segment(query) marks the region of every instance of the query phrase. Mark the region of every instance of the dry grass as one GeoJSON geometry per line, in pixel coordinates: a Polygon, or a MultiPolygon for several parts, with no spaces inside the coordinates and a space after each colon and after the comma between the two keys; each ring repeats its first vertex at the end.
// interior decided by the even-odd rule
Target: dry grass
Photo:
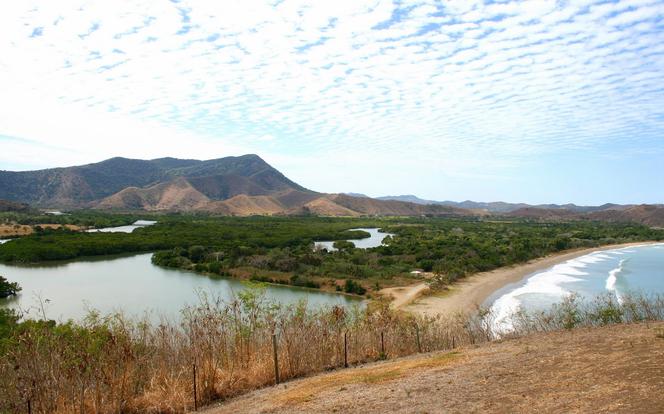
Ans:
{"type": "Polygon", "coordinates": [[[35,231],[34,229],[38,226],[45,229],[51,229],[66,228],[73,231],[80,231],[81,227],[75,225],[47,224],[28,225],[10,224],[0,224],[0,237],[6,237],[23,236],[31,234],[35,231]]]}
{"type": "Polygon", "coordinates": [[[664,329],[663,325],[627,324],[618,326],[540,333],[517,339],[464,347],[459,355],[448,358],[449,353],[413,356],[352,369],[350,378],[333,373],[298,380],[286,386],[273,387],[241,397],[209,410],[207,414],[240,413],[359,413],[363,414],[394,413],[527,413],[542,412],[589,413],[594,412],[629,413],[660,413],[664,407],[664,394],[660,392],[664,383],[664,345],[653,336],[653,330],[664,329]],[[444,358],[437,363],[436,357],[444,358]],[[369,381],[359,380],[368,377],[369,381]]]}
{"type": "Polygon", "coordinates": [[[334,389],[342,389],[346,386],[354,384],[377,384],[395,380],[410,375],[415,375],[419,370],[443,367],[456,360],[462,355],[458,352],[448,352],[415,359],[404,359],[388,364],[374,364],[369,366],[354,368],[312,378],[306,381],[300,382],[276,396],[272,401],[276,406],[287,406],[297,404],[311,400],[316,394],[334,389]]]}
{"type": "MultiPolygon", "coordinates": [[[[0,341],[0,412],[22,412],[29,400],[35,413],[182,413],[193,408],[193,366],[197,370],[196,384],[198,405],[236,396],[274,383],[272,335],[276,334],[280,376],[283,381],[341,368],[344,364],[344,332],[347,336],[348,364],[355,365],[385,359],[391,359],[423,352],[451,349],[494,340],[494,335],[489,326],[491,315],[485,311],[471,317],[439,318],[413,317],[396,312],[383,302],[376,303],[364,310],[336,308],[308,310],[305,305],[282,307],[265,301],[258,291],[240,293],[236,300],[226,303],[202,297],[200,305],[184,310],[181,324],[165,323],[155,326],[145,322],[128,320],[119,315],[104,317],[92,315],[81,325],[71,323],[58,325],[48,321],[27,322],[15,328],[9,336],[0,341]]],[[[664,319],[664,298],[627,298],[620,307],[612,300],[599,300],[583,306],[572,299],[547,313],[518,316],[517,330],[512,336],[584,326],[598,326],[626,322],[664,319]]],[[[453,353],[402,361],[395,365],[336,371],[330,378],[311,381],[315,384],[293,389],[292,393],[281,397],[286,405],[310,399],[316,389],[330,389],[340,383],[348,387],[367,385],[378,386],[411,377],[411,373],[445,367],[466,357],[453,353]]]]}

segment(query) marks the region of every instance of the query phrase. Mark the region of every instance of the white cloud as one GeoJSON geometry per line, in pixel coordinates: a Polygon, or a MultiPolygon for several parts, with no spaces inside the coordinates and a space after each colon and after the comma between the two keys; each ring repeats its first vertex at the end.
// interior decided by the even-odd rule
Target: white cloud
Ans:
{"type": "Polygon", "coordinates": [[[308,2],[286,0],[275,5],[259,0],[155,2],[135,0],[128,2],[13,2],[3,5],[0,22],[6,35],[0,41],[0,133],[69,148],[81,158],[133,153],[137,156],[165,155],[203,157],[248,151],[283,157],[286,152],[329,160],[345,151],[367,152],[386,162],[404,157],[436,160],[436,171],[455,167],[459,174],[474,174],[478,169],[496,173],[508,167],[491,161],[497,158],[513,161],[566,148],[605,148],[609,145],[656,146],[664,124],[664,49],[662,1],[510,1],[487,4],[478,1],[406,2],[399,7],[387,1],[308,2]]]}

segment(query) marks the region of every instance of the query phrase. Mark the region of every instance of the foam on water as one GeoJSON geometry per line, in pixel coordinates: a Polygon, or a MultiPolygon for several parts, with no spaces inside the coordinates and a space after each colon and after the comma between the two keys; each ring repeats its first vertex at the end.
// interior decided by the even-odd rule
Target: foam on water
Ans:
{"type": "Polygon", "coordinates": [[[554,298],[553,303],[558,302],[571,293],[572,288],[566,284],[583,281],[586,286],[593,281],[595,276],[606,275],[606,266],[616,262],[617,266],[609,270],[604,283],[602,287],[615,295],[620,304],[623,300],[618,282],[625,268],[626,262],[631,259],[631,255],[637,253],[640,248],[647,248],[664,249],[664,243],[635,245],[610,250],[594,252],[556,265],[545,271],[537,272],[527,278],[523,284],[507,292],[495,300],[491,305],[491,309],[494,316],[493,329],[497,334],[508,332],[514,329],[512,316],[521,310],[527,297],[531,301],[545,303],[554,298]]]}
{"type": "Polygon", "coordinates": [[[526,281],[525,285],[511,291],[497,299],[492,305],[492,309],[494,316],[494,332],[508,332],[513,330],[512,316],[520,310],[522,305],[521,296],[528,294],[542,294],[563,297],[570,293],[560,285],[567,283],[571,283],[583,280],[573,276],[584,276],[589,274],[580,270],[586,266],[586,262],[577,259],[573,259],[568,261],[554,266],[548,270],[541,272],[535,274],[526,281]]]}
{"type": "Polygon", "coordinates": [[[615,295],[618,301],[621,305],[623,300],[622,296],[616,287],[616,284],[618,276],[623,270],[623,265],[627,259],[621,259],[618,267],[609,271],[609,275],[606,281],[605,287],[609,291],[614,292],[615,295]]]}

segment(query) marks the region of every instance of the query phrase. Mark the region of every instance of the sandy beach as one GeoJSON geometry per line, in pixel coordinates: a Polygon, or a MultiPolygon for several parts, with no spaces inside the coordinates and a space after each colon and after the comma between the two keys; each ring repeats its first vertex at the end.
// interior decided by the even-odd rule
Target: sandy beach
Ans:
{"type": "Polygon", "coordinates": [[[474,274],[451,286],[448,291],[426,296],[428,289],[426,282],[404,287],[384,289],[380,292],[393,298],[393,307],[425,315],[453,314],[459,312],[472,312],[496,291],[509,284],[514,283],[535,272],[549,268],[559,263],[595,252],[633,246],[652,244],[660,242],[636,242],[632,243],[618,244],[597,247],[571,250],[546,256],[523,264],[500,268],[491,271],[474,274]]]}

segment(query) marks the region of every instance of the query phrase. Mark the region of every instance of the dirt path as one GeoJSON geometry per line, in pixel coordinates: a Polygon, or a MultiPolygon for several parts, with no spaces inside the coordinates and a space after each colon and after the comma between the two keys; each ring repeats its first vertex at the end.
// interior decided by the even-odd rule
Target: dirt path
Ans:
{"type": "Polygon", "coordinates": [[[531,261],[525,264],[501,268],[492,271],[475,274],[453,285],[450,290],[441,294],[421,297],[414,302],[401,308],[405,310],[427,315],[450,314],[458,312],[473,312],[478,306],[482,304],[495,292],[506,285],[520,281],[525,277],[537,271],[546,269],[562,262],[598,251],[648,244],[652,244],[655,242],[638,242],[575,250],[552,255],[531,261]]]}
{"type": "Polygon", "coordinates": [[[392,298],[391,306],[396,309],[400,309],[409,304],[419,297],[427,293],[429,289],[428,285],[424,283],[414,285],[399,287],[385,288],[379,291],[380,294],[392,298]]]}
{"type": "Polygon", "coordinates": [[[470,413],[474,412],[513,413],[554,412],[577,413],[601,412],[622,413],[664,413],[664,323],[653,325],[627,325],[534,335],[514,340],[485,344],[480,347],[459,349],[452,353],[433,353],[343,370],[295,381],[251,393],[204,411],[208,414],[241,413],[443,413],[470,413]]]}

